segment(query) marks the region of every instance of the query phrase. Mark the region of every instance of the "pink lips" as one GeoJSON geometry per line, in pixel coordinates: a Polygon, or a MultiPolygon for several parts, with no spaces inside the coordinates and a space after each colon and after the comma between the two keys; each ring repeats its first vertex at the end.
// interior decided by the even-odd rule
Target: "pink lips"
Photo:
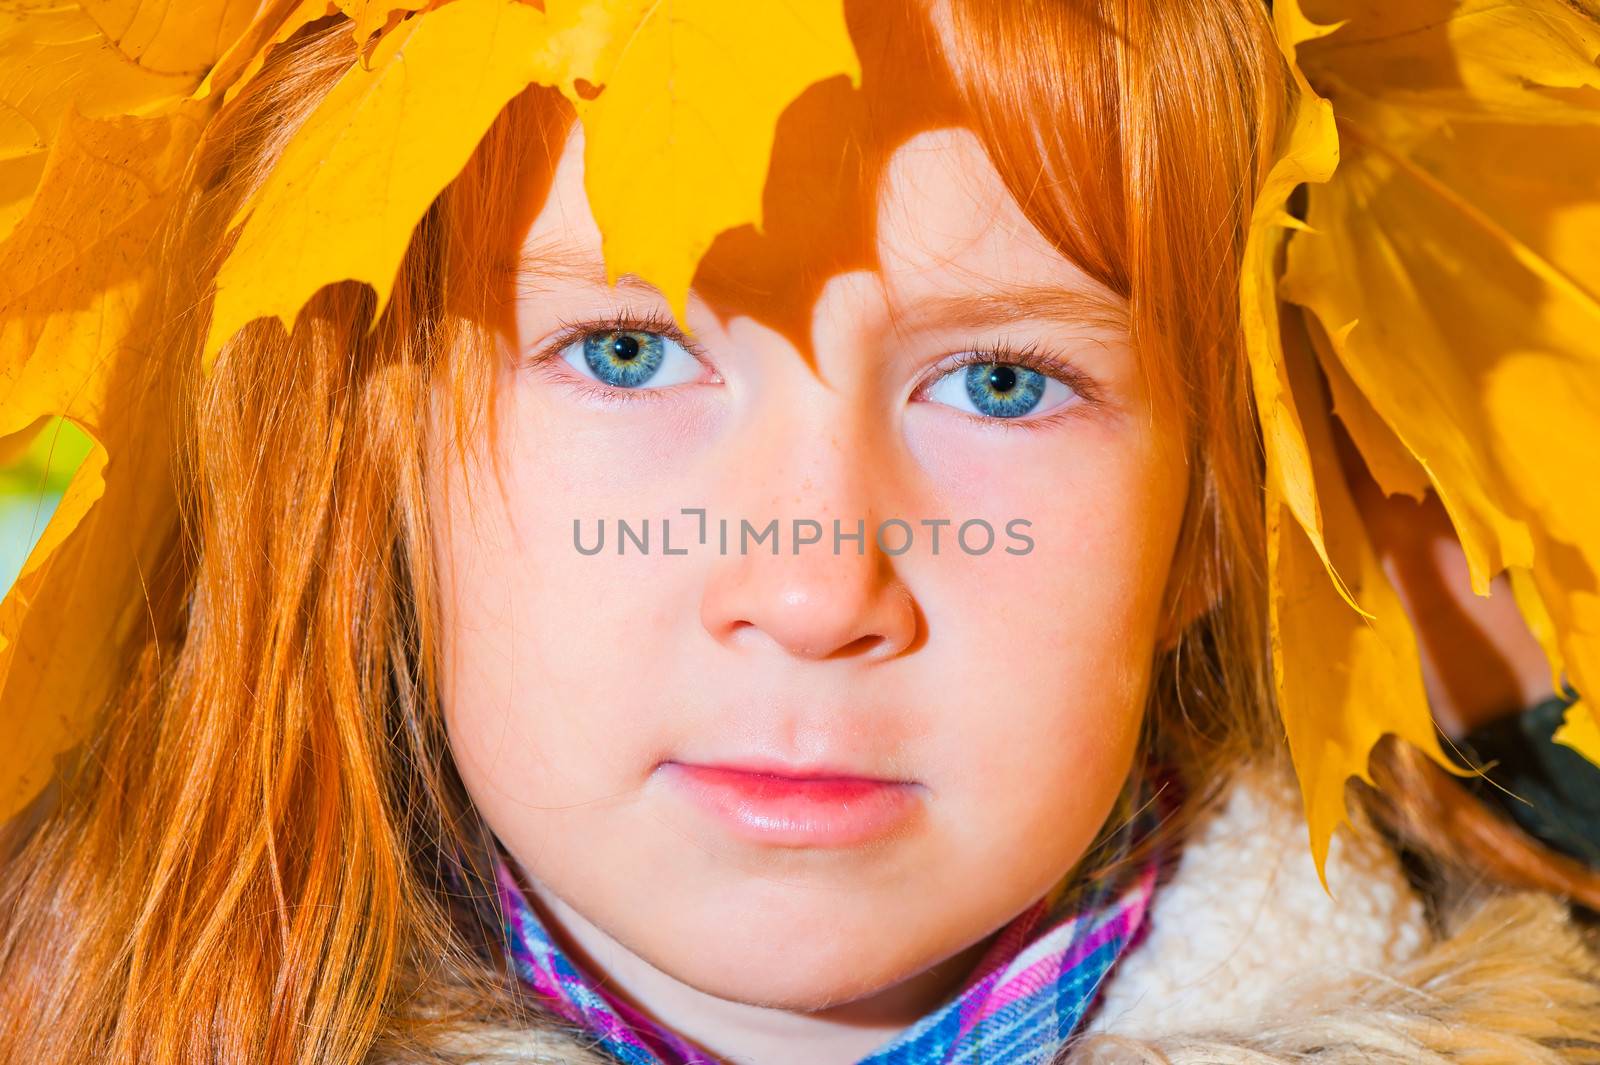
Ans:
{"type": "Polygon", "coordinates": [[[662,764],[672,781],[700,807],[745,838],[772,845],[796,847],[849,847],[889,834],[917,812],[919,787],[911,783],[864,777],[817,773],[801,774],[729,765],[705,765],[670,762],[662,764]]]}

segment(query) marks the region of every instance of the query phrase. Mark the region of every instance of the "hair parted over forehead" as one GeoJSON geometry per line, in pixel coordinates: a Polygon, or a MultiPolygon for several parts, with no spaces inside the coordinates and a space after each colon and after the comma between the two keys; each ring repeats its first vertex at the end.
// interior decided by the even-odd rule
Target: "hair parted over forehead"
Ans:
{"type": "MultiPolygon", "coordinates": [[[[491,846],[453,770],[432,685],[436,640],[425,455],[432,446],[467,448],[492,423],[495,340],[526,264],[510,239],[549,180],[574,113],[555,91],[531,87],[510,104],[415,232],[387,307],[369,330],[374,294],[353,282],[322,290],[288,333],[269,321],[245,327],[208,376],[198,369],[228,222],[357,52],[345,29],[312,24],[280,48],[215,123],[168,219],[158,261],[172,323],[127,394],[173,428],[154,456],[178,496],[159,567],[146,574],[150,622],[126,651],[126,680],[55,792],[9,829],[10,867],[0,881],[0,1058],[119,1062],[358,1062],[373,1044],[425,1047],[451,1019],[535,1018],[500,961],[485,861],[491,846]]],[[[1261,0],[951,0],[931,17],[915,4],[867,19],[878,0],[851,5],[864,85],[817,85],[780,123],[771,195],[811,196],[814,216],[849,220],[893,144],[798,137],[822,113],[908,136],[929,119],[972,124],[1025,215],[1070,259],[1120,297],[1160,417],[1182,418],[1189,432],[1190,503],[1168,598],[1175,639],[1162,653],[1147,715],[1148,749],[1203,792],[1229,761],[1278,747],[1268,669],[1261,456],[1238,320],[1237,283],[1250,211],[1290,101],[1290,80],[1261,0]],[[821,143],[845,152],[860,181],[816,184],[821,143]],[[893,92],[896,78],[925,60],[920,81],[893,92]]],[[[764,239],[774,262],[800,248],[816,256],[817,280],[868,255],[871,218],[810,234],[786,229],[780,211],[766,231],[725,233],[703,263],[696,284],[723,294],[763,282],[723,268],[764,239]]],[[[781,305],[756,309],[790,337],[798,330],[781,305]]]]}

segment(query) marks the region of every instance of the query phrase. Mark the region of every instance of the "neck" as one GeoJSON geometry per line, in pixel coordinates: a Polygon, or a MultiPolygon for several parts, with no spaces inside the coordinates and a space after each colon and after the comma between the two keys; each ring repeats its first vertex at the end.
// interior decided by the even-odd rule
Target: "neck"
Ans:
{"type": "Polygon", "coordinates": [[[714,996],[682,982],[642,959],[529,877],[529,898],[554,939],[568,955],[617,996],[658,1024],[686,1038],[720,1060],[755,1065],[853,1065],[948,998],[980,961],[988,938],[910,978],[874,994],[828,1008],[805,1012],[767,1007],[714,996]]]}

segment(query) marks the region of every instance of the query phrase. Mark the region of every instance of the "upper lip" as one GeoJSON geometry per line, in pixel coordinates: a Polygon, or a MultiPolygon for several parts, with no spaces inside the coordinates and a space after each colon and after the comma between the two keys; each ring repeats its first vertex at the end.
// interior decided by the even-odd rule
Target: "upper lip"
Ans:
{"type": "Polygon", "coordinates": [[[669,760],[668,764],[677,764],[692,768],[705,768],[789,778],[799,780],[838,779],[852,779],[874,781],[890,784],[908,784],[912,781],[865,772],[842,766],[820,763],[797,764],[777,759],[755,757],[738,759],[698,762],[679,760],[669,760]]]}

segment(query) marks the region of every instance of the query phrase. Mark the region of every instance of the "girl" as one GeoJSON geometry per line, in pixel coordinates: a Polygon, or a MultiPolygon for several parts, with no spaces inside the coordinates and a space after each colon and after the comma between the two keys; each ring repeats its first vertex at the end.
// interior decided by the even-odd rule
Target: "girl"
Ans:
{"type": "MultiPolygon", "coordinates": [[[[534,87],[513,100],[415,232],[388,302],[353,283],[322,290],[288,331],[250,325],[201,372],[218,246],[294,130],[358,57],[344,22],[315,23],[284,42],[209,128],[160,243],[166,332],[115,395],[169,430],[174,522],[146,587],[120,689],[53,788],[8,827],[0,886],[0,1060],[41,1061],[1039,1062],[1061,1055],[1155,1061],[1600,1061],[1600,971],[1557,899],[1474,884],[1448,820],[1418,814],[1433,779],[1400,749],[1388,751],[1390,795],[1335,845],[1323,894],[1279,746],[1267,645],[1259,430],[1250,414],[1237,293],[1246,229],[1293,91],[1260,0],[1055,6],[962,1],[850,9],[861,83],[821,82],[783,114],[772,153],[762,227],[730,230],[702,258],[683,314],[644,276],[609,279],[585,184],[585,130],[558,94],[534,87]]],[[[678,180],[642,157],[633,184],[678,180]]]]}

